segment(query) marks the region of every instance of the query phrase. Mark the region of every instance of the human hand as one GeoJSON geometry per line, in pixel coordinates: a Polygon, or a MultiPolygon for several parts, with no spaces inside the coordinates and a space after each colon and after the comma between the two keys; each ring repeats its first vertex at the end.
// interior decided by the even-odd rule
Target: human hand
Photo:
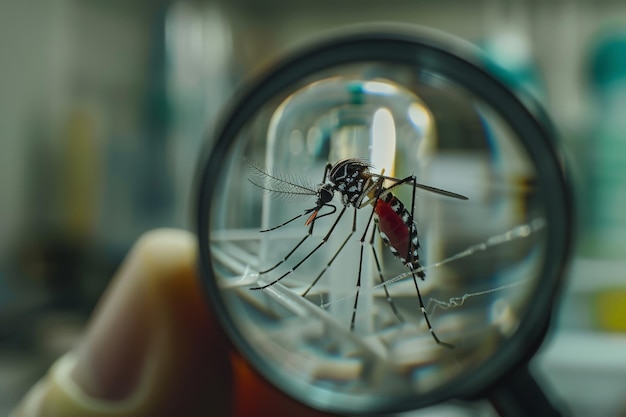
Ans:
{"type": "Polygon", "coordinates": [[[45,377],[34,386],[13,413],[12,417],[110,417],[207,416],[226,417],[279,416],[321,417],[325,414],[309,409],[286,396],[259,377],[234,350],[206,304],[196,272],[196,245],[194,235],[178,230],[159,230],[148,233],[138,241],[112,282],[95,311],[85,336],[75,351],[70,352],[56,362],[45,377]]]}

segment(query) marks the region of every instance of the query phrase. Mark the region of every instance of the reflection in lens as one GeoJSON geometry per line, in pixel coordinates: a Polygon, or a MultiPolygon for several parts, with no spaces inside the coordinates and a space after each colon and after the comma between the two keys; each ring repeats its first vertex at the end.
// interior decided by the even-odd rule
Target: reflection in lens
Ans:
{"type": "MultiPolygon", "coordinates": [[[[403,65],[367,62],[316,73],[268,101],[240,130],[226,156],[222,175],[212,199],[209,248],[218,289],[238,331],[274,371],[313,398],[310,402],[320,404],[335,396],[364,405],[372,401],[394,403],[427,393],[468,374],[485,362],[517,329],[532,300],[546,252],[545,207],[535,166],[514,129],[487,103],[451,80],[403,65]],[[371,165],[360,200],[350,200],[352,182],[325,204],[318,204],[320,186],[330,179],[326,166],[352,157],[371,165]],[[411,212],[419,240],[419,264],[412,270],[402,260],[411,230],[411,212]],[[384,227],[375,203],[389,197],[388,205],[402,221],[384,227]],[[466,196],[467,200],[393,180],[375,181],[382,175],[402,180],[414,175],[420,184],[466,196]],[[430,333],[416,290],[414,275],[432,328],[430,333]],[[444,343],[437,344],[432,332],[444,343]]],[[[345,180],[358,180],[349,169],[337,174],[345,180]]]]}

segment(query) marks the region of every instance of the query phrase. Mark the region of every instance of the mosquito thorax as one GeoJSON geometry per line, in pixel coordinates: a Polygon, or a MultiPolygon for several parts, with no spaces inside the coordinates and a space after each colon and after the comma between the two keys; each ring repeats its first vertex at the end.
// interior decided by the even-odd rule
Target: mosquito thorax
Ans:
{"type": "Polygon", "coordinates": [[[370,164],[360,159],[346,159],[338,162],[330,169],[329,178],[334,185],[334,189],[341,194],[343,205],[355,205],[360,200],[368,182],[371,177],[370,168],[370,164]]]}

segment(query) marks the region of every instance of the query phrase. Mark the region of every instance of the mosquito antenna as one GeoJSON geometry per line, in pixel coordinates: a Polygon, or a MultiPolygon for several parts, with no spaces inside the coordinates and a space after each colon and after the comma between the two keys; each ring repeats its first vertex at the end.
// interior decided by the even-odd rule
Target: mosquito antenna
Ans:
{"type": "Polygon", "coordinates": [[[251,183],[257,187],[284,198],[296,196],[315,196],[317,193],[316,187],[305,178],[292,175],[282,175],[271,173],[255,163],[248,161],[248,165],[255,175],[259,180],[248,179],[251,183]]]}

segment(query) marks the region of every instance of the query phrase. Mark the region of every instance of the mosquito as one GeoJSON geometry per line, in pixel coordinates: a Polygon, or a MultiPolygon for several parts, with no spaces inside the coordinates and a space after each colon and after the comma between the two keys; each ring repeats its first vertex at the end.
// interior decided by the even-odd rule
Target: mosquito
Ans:
{"type": "MultiPolygon", "coordinates": [[[[406,266],[411,273],[419,301],[419,308],[423,315],[430,334],[439,346],[454,347],[438,338],[430,322],[418,284],[418,279],[425,280],[425,274],[419,260],[419,251],[420,245],[417,227],[414,220],[416,189],[420,189],[461,200],[468,200],[466,196],[419,183],[414,175],[403,178],[397,178],[372,172],[373,165],[364,159],[348,158],[332,164],[328,163],[325,168],[322,183],[317,185],[303,184],[293,178],[281,178],[256,165],[250,164],[263,183],[249,180],[258,187],[280,195],[309,195],[317,198],[315,206],[276,226],[259,231],[263,233],[273,231],[301,218],[308,216],[304,224],[308,227],[308,232],[281,260],[271,267],[258,273],[264,275],[274,270],[287,261],[307,239],[312,236],[316,220],[339,212],[329,229],[318,244],[286,272],[272,281],[261,286],[250,288],[252,290],[262,290],[279,282],[294,272],[327,242],[349,207],[353,209],[352,229],[323,269],[302,295],[306,295],[320,279],[345,247],[347,243],[356,232],[357,210],[372,206],[364,231],[360,238],[360,255],[355,297],[351,319],[350,330],[354,330],[362,276],[362,269],[365,241],[370,244],[380,281],[384,284],[384,279],[379,260],[373,242],[377,233],[390,252],[406,266]],[[402,185],[412,186],[412,197],[409,209],[392,193],[402,185]],[[340,210],[332,202],[335,195],[339,195],[341,203],[340,210]],[[369,228],[372,227],[371,238],[367,239],[369,228]]],[[[383,286],[387,300],[394,314],[400,322],[404,321],[390,296],[386,286],[383,286]]]]}

